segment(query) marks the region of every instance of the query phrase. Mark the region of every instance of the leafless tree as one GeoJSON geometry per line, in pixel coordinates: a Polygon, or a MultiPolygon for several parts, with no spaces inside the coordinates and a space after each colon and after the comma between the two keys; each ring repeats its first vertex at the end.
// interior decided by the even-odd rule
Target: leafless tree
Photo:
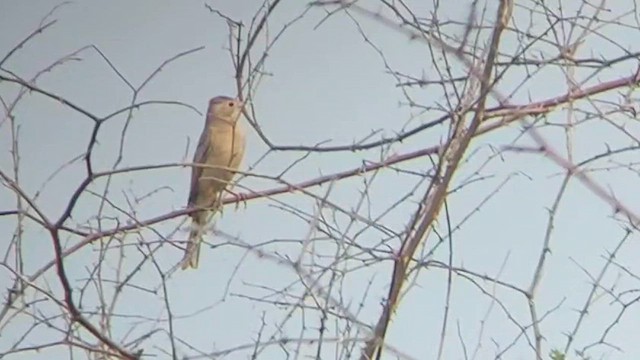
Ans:
{"type": "MultiPolygon", "coordinates": [[[[110,359],[170,358],[175,359],[267,358],[404,359],[494,358],[585,359],[638,355],[629,327],[636,328],[640,283],[636,178],[639,173],[635,88],[640,83],[639,50],[632,40],[640,29],[636,0],[566,1],[521,0],[432,2],[381,0],[319,0],[303,5],[295,1],[270,0],[237,19],[210,1],[202,9],[228,28],[227,49],[238,95],[248,104],[244,115],[266,152],[245,167],[234,190],[226,198],[222,218],[258,205],[279,221],[293,224],[285,237],[265,231],[262,239],[247,239],[216,226],[207,238],[213,253],[231,253],[238,263],[214,275],[225,283],[206,309],[177,310],[176,297],[197,297],[198,283],[187,294],[172,290],[185,276],[175,270],[185,242],[184,219],[193,210],[177,204],[157,205],[156,196],[175,187],[168,183],[149,190],[136,184],[141,180],[193,166],[188,160],[127,165],[127,134],[140,109],[164,107],[202,118],[197,106],[175,100],[144,100],[144,91],[178,62],[197,55],[203,47],[189,49],[163,60],[137,83],[97,46],[89,45],[62,56],[33,74],[23,74],[10,67],[11,59],[42,34],[56,27],[58,6],[0,58],[0,139],[9,156],[0,170],[0,222],[16,229],[5,237],[1,279],[7,283],[0,315],[0,359],[34,357],[110,359]],[[371,131],[365,122],[352,143],[281,144],[273,140],[257,102],[263,82],[279,59],[276,50],[303,22],[321,30],[337,19],[348,21],[394,84],[410,119],[393,119],[385,129],[371,131]],[[70,160],[55,153],[42,153],[35,163],[23,160],[21,125],[39,120],[17,115],[35,99],[46,99],[92,126],[79,154],[70,160]],[[42,83],[41,79],[88,56],[98,58],[102,68],[128,89],[128,104],[101,111],[86,108],[42,83]],[[180,322],[232,301],[262,309],[260,317],[234,325],[255,333],[242,344],[218,343],[208,348],[191,340],[180,322]],[[83,174],[64,204],[49,205],[41,196],[61,174],[72,170],[83,174]],[[418,49],[421,71],[399,67],[397,48],[378,38],[391,35],[403,49],[418,49]],[[246,282],[237,271],[248,263],[276,269],[280,277],[246,282]],[[60,168],[49,176],[24,178],[39,160],[57,164],[60,168]],[[116,138],[118,153],[105,157],[98,154],[103,131],[116,138]],[[322,176],[295,177],[290,174],[303,165],[315,162],[323,164],[322,176]],[[569,239],[583,227],[608,229],[592,239],[569,239]],[[149,303],[149,311],[128,311],[127,303],[139,296],[149,303]],[[288,159],[284,169],[260,167],[272,158],[288,159]],[[513,223],[520,224],[522,239],[504,238],[513,223]],[[297,15],[283,20],[278,11],[299,8],[297,15]],[[348,159],[352,167],[331,166],[337,158],[348,159]],[[526,203],[536,197],[542,205],[526,203]]],[[[213,323],[207,326],[224,328],[231,325],[213,323]]],[[[264,222],[250,226],[269,228],[264,222]]]]}

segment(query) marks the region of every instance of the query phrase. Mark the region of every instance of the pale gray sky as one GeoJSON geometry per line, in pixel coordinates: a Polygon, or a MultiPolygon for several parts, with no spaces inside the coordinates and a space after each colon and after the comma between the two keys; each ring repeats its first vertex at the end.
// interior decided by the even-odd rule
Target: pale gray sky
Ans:
{"type": "MultiPolygon", "coordinates": [[[[275,145],[347,145],[379,130],[372,140],[418,126],[444,114],[408,107],[403,92],[377,52],[363,39],[355,22],[344,13],[335,14],[316,28],[327,12],[315,7],[286,31],[268,54],[264,76],[253,101],[259,125],[275,145]]],[[[170,64],[147,85],[136,101],[165,100],[185,102],[204,114],[209,97],[237,94],[228,50],[228,28],[222,19],[206,10],[204,1],[111,1],[79,0],[57,9],[51,18],[58,22],[21,48],[3,67],[26,79],[63,56],[90,44],[100,49],[129,82],[138,87],[163,61],[185,50],[206,47],[170,64]]],[[[454,188],[475,172],[485,180],[470,183],[450,196],[448,206],[453,227],[481,206],[453,235],[453,265],[525,288],[531,281],[544,239],[549,212],[562,181],[561,169],[539,154],[495,153],[506,144],[532,145],[516,124],[475,140],[468,154],[474,154],[454,181],[454,188]],[[508,179],[497,195],[491,193],[508,179]]],[[[264,339],[317,338],[321,312],[294,309],[254,299],[296,303],[295,297],[275,296],[268,288],[280,290],[292,284],[296,295],[305,292],[293,270],[228,244],[214,249],[204,247],[199,270],[175,273],[166,281],[178,356],[193,356],[253,343],[265,318],[264,339]]],[[[591,289],[590,285],[625,232],[623,223],[613,218],[613,210],[576,181],[570,183],[557,215],[550,253],[536,299],[541,325],[545,353],[564,346],[591,289]]],[[[479,347],[474,359],[491,359],[510,345],[504,359],[534,359],[527,299],[514,291],[474,278],[489,295],[461,276],[454,276],[443,359],[463,359],[479,347]],[[527,327],[528,341],[517,324],[527,327]]],[[[91,120],[46,97],[30,92],[12,113],[20,127],[20,186],[33,197],[53,172],[85,151],[92,128],[91,120]]],[[[157,104],[136,109],[127,130],[120,167],[190,161],[204,118],[186,107],[157,104]]],[[[363,190],[369,191],[358,215],[373,219],[396,232],[402,232],[426,187],[424,182],[404,204],[384,213],[422,180],[417,174],[431,169],[429,158],[419,158],[398,167],[415,173],[387,170],[308,190],[350,211],[355,210],[363,190]]],[[[314,215],[316,199],[299,193],[249,201],[238,209],[228,206],[217,227],[249,244],[274,242],[261,250],[295,259],[302,249],[300,242],[308,236],[309,222],[287,211],[283,204],[314,215]]],[[[437,353],[446,298],[447,271],[431,267],[419,273],[387,333],[388,344],[417,359],[434,359],[437,353]]],[[[86,49],[73,60],[42,76],[36,84],[102,117],[130,104],[132,93],[93,49],[86,49]]],[[[170,358],[167,315],[159,274],[149,261],[130,283],[147,289],[128,287],[121,293],[112,322],[112,339],[124,344],[155,329],[161,330],[140,344],[146,353],[158,359],[170,358]]],[[[145,197],[134,205],[138,221],[185,207],[190,171],[183,167],[118,175],[113,178],[108,199],[126,211],[135,197],[145,197]]],[[[375,325],[391,276],[392,261],[387,260],[349,272],[330,292],[364,323],[375,325]]],[[[438,80],[427,46],[361,15],[351,13],[393,69],[431,80],[438,80]]],[[[0,58],[32,31],[58,1],[0,0],[0,58]]],[[[516,105],[563,95],[567,88],[562,70],[556,67],[529,76],[521,69],[508,72],[498,87],[516,105]]],[[[380,148],[369,151],[311,154],[282,177],[293,183],[348,169],[382,158],[380,148]]],[[[576,163],[607,150],[635,144],[608,123],[593,121],[574,132],[574,157],[576,163]]],[[[84,163],[76,161],[53,178],[41,191],[36,203],[51,220],[57,219],[85,174],[84,163]]],[[[589,349],[591,358],[638,359],[638,306],[631,306],[605,340],[620,350],[601,345],[589,349]]],[[[346,230],[349,240],[340,245],[345,252],[372,261],[352,245],[383,248],[384,234],[360,222],[351,227],[347,215],[324,209],[325,220],[335,225],[333,236],[339,239],[346,230]]],[[[92,284],[80,298],[80,290],[98,260],[98,243],[67,258],[65,264],[78,302],[84,311],[98,310],[99,300],[92,284]]],[[[606,296],[596,299],[569,353],[598,341],[622,308],[606,296]]],[[[256,174],[277,176],[304,152],[273,152],[261,160],[268,147],[251,131],[243,170],[254,164],[256,174]]],[[[126,235],[123,248],[116,242],[102,267],[110,280],[122,253],[127,274],[143,259],[135,244],[165,242],[150,230],[126,235]]],[[[93,159],[95,170],[109,170],[117,159],[125,115],[110,119],[101,129],[93,159]]],[[[631,207],[638,210],[637,172],[619,168],[592,173],[595,179],[631,207]]],[[[52,259],[51,239],[45,231],[29,223],[24,234],[25,272],[28,276],[52,259]]],[[[6,352],[35,320],[25,314],[1,321],[0,352],[6,352]]],[[[439,144],[448,128],[439,126],[387,149],[393,155],[439,144]]],[[[227,15],[249,24],[261,1],[206,1],[227,15]]],[[[268,24],[271,38],[307,8],[305,1],[284,1],[268,24]]],[[[74,211],[70,227],[94,220],[100,204],[98,194],[85,193],[74,211]]],[[[580,55],[591,57],[624,55],[606,37],[591,35],[580,55]]],[[[613,267],[601,284],[617,293],[638,288],[640,281],[613,267]]],[[[440,86],[409,89],[412,99],[422,106],[447,105],[440,86]]],[[[637,50],[637,28],[614,26],[602,32],[632,52],[637,50]]],[[[639,272],[637,234],[632,236],[615,259],[635,275],[639,272]]],[[[0,128],[0,169],[12,175],[10,126],[6,121],[0,128]]],[[[443,3],[438,11],[441,20],[467,21],[470,2],[443,3]]],[[[60,340],[64,334],[40,325],[25,338],[22,347],[60,340]]],[[[54,347],[45,351],[14,354],[13,359],[70,359],[68,348],[54,347]]],[[[590,85],[631,74],[636,63],[621,63],[589,80],[590,85]]],[[[166,243],[155,256],[165,272],[181,258],[183,251],[166,243]]],[[[296,358],[295,345],[269,345],[259,359],[296,358]]],[[[331,258],[340,247],[318,232],[313,250],[331,258]]],[[[565,137],[560,127],[546,127],[542,134],[565,155],[565,137]]],[[[129,219],[118,210],[107,204],[102,227],[111,228],[129,219]]],[[[56,273],[51,270],[36,283],[63,299],[56,273]]],[[[0,217],[1,243],[9,243],[16,226],[15,217],[0,217]]],[[[255,191],[280,186],[276,181],[246,177],[241,185],[255,191]]],[[[0,190],[0,211],[15,208],[15,195],[5,187],[0,190]]],[[[0,82],[2,100],[12,101],[20,87],[0,82]]],[[[431,2],[409,1],[420,17],[434,11],[431,2]]],[[[529,13],[517,7],[514,23],[522,29],[528,28],[529,13]]],[[[36,305],[43,317],[61,312],[51,301],[36,305]]],[[[0,288],[8,289],[14,276],[3,266],[0,272],[0,288]]],[[[166,237],[182,218],[153,226],[166,237]]],[[[509,34],[501,46],[511,54],[521,41],[509,34]]],[[[598,168],[629,162],[630,154],[593,165],[598,168]]],[[[322,359],[341,357],[332,341],[324,349],[322,359]]],[[[447,262],[449,251],[447,242],[436,250],[434,259],[447,262]]],[[[316,344],[303,343],[299,356],[315,356],[316,344]]],[[[602,16],[612,18],[629,10],[633,1],[624,1],[624,6],[602,16]]],[[[227,355],[229,359],[248,359],[253,347],[227,355]]],[[[336,319],[329,318],[327,338],[337,338],[336,319]]],[[[565,124],[568,113],[557,111],[548,121],[565,124]]],[[[609,93],[599,98],[619,103],[623,91],[609,93]]],[[[338,265],[341,271],[364,265],[360,260],[338,265]]],[[[459,62],[451,67],[455,76],[467,74],[459,62]]],[[[450,27],[451,36],[462,37],[465,27],[450,27]]],[[[101,193],[106,182],[100,180],[89,189],[101,193]]],[[[441,216],[438,232],[446,235],[446,219],[441,216]]],[[[186,235],[182,230],[168,239],[181,242],[186,235]]],[[[626,121],[628,131],[637,136],[639,127],[626,121]]],[[[553,48],[541,46],[539,51],[549,58],[553,48]]],[[[319,280],[328,289],[330,272],[319,280]]],[[[225,241],[211,235],[206,239],[214,244],[225,241]]],[[[438,240],[434,235],[427,240],[429,250],[438,240]]],[[[367,1],[369,9],[380,9],[376,1],[367,1]]],[[[493,20],[493,6],[483,16],[493,20]]],[[[352,350],[354,359],[361,346],[359,342],[352,350]]],[[[69,236],[67,247],[80,240],[69,236]]],[[[534,26],[546,26],[538,16],[534,26]]],[[[41,298],[32,291],[26,299],[41,298]]],[[[587,71],[575,75],[582,82],[587,71]]],[[[388,243],[397,250],[397,238],[388,243]]],[[[75,359],[87,356],[76,350],[75,359]]],[[[620,21],[634,24],[631,16],[620,21]]],[[[108,282],[107,296],[114,290],[108,282]]]]}

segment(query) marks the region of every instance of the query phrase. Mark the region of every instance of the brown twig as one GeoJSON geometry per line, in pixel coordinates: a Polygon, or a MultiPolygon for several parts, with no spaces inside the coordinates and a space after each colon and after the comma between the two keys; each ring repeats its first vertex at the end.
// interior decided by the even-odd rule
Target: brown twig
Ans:
{"type": "MultiPolygon", "coordinates": [[[[490,80],[502,33],[510,19],[513,4],[508,0],[501,0],[497,13],[497,21],[493,33],[490,48],[482,76],[476,80],[481,81],[480,90],[480,99],[474,116],[469,126],[463,131],[455,132],[443,149],[439,165],[438,179],[434,180],[424,196],[421,206],[415,216],[395,261],[389,293],[371,339],[366,343],[361,356],[361,360],[381,359],[384,338],[393,314],[399,303],[401,290],[408,275],[409,265],[418,247],[422,242],[426,234],[436,219],[444,201],[450,181],[458,168],[458,164],[484,118],[484,105],[491,90],[490,80]]],[[[463,127],[461,119],[456,126],[463,127]]],[[[464,117],[464,110],[459,118],[464,117]]]]}

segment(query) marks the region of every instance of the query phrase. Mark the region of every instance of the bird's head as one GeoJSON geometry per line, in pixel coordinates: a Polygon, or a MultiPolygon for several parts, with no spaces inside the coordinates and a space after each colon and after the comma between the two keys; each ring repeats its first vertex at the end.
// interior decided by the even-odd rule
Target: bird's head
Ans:
{"type": "Polygon", "coordinates": [[[239,117],[240,113],[241,114],[244,103],[237,99],[225,96],[219,96],[212,98],[209,102],[209,115],[213,115],[214,118],[223,118],[223,119],[235,122],[239,117]]]}

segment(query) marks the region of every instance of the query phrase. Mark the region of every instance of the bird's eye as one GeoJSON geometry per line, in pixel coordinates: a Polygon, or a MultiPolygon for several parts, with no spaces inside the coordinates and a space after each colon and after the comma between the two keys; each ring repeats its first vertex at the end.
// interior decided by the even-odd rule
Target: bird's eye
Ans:
{"type": "Polygon", "coordinates": [[[232,102],[228,102],[228,106],[231,107],[235,106],[234,105],[234,103],[232,102]]]}

